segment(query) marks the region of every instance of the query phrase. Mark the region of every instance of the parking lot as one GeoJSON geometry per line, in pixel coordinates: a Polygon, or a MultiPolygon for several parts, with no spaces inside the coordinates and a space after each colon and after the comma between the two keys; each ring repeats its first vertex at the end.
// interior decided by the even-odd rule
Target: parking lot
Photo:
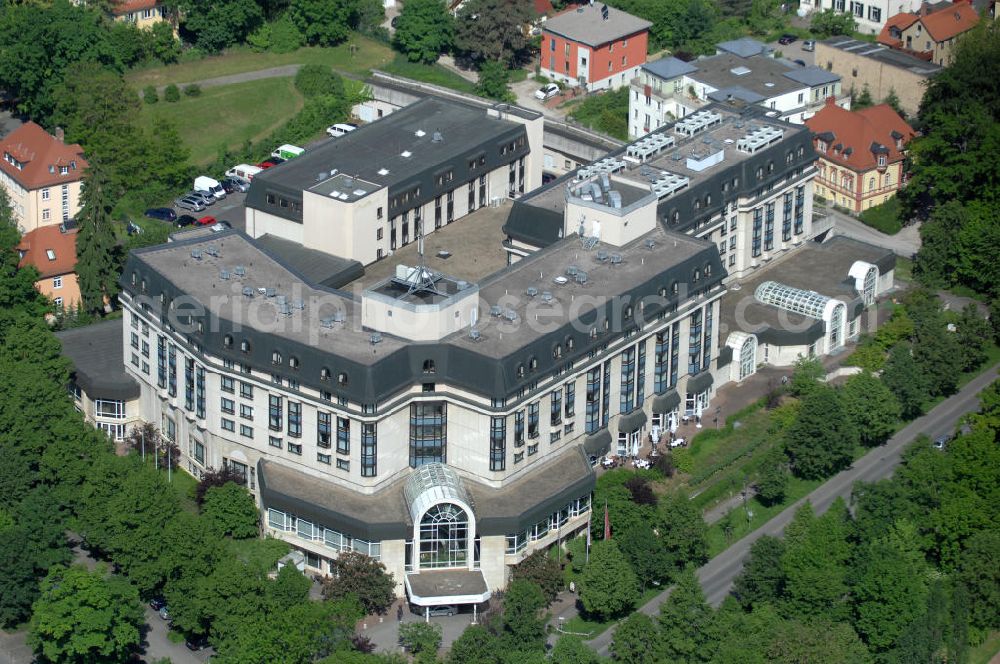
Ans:
{"type": "Polygon", "coordinates": [[[768,44],[768,46],[778,52],[779,50],[783,58],[793,61],[801,60],[808,65],[814,65],[814,51],[806,51],[802,48],[804,41],[803,39],[798,39],[794,42],[787,45],[782,45],[775,41],[768,44]]]}

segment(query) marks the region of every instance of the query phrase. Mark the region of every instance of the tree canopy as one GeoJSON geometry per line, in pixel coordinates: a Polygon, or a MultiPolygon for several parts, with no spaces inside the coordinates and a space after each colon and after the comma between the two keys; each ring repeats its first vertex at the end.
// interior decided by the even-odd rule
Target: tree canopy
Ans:
{"type": "Polygon", "coordinates": [[[454,21],[443,0],[409,0],[403,7],[398,20],[394,37],[394,47],[406,56],[410,62],[435,63],[441,53],[452,45],[454,40],[454,21]]]}

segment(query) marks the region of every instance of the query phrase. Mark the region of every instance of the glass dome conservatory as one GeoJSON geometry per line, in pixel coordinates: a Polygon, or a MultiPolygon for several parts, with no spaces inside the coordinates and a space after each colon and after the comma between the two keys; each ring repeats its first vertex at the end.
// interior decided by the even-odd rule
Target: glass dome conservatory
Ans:
{"type": "Polygon", "coordinates": [[[764,281],[755,289],[755,298],[760,302],[783,310],[810,318],[824,321],[827,344],[826,352],[830,352],[843,345],[846,313],[846,305],[840,301],[810,290],[799,289],[773,281],[764,281]]]}

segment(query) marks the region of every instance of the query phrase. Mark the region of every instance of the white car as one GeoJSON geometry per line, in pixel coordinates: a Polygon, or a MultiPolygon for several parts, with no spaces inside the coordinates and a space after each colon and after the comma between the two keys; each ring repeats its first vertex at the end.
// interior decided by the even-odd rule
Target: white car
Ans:
{"type": "Polygon", "coordinates": [[[331,137],[338,137],[355,130],[357,126],[350,123],[340,123],[329,126],[326,130],[326,133],[331,137]]]}
{"type": "Polygon", "coordinates": [[[559,94],[560,91],[559,86],[553,83],[550,83],[543,86],[536,91],[535,94],[536,99],[544,101],[549,99],[559,94]]]}

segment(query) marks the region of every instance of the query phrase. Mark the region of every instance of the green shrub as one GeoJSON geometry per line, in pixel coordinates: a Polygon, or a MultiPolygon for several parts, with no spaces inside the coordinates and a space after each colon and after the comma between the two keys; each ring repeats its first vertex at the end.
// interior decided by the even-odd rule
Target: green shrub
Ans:
{"type": "Polygon", "coordinates": [[[190,47],[192,48],[183,49],[179,58],[179,62],[192,62],[201,60],[206,57],[206,52],[197,47],[190,47]]]}
{"type": "Polygon", "coordinates": [[[900,202],[897,197],[892,197],[883,203],[863,211],[860,215],[861,221],[867,225],[886,234],[892,235],[898,233],[902,227],[902,220],[901,222],[902,211],[900,202]]]}
{"type": "Polygon", "coordinates": [[[170,84],[165,88],[164,93],[164,100],[168,102],[172,103],[176,102],[180,100],[180,92],[178,88],[175,84],[170,84]]]}
{"type": "Polygon", "coordinates": [[[287,15],[285,14],[271,25],[269,51],[276,53],[287,53],[295,51],[305,44],[305,37],[287,15]]]}
{"type": "Polygon", "coordinates": [[[143,90],[143,98],[146,104],[154,104],[159,101],[159,97],[156,88],[152,85],[147,85],[143,90]]]}
{"type": "Polygon", "coordinates": [[[343,81],[340,76],[333,72],[331,68],[323,65],[310,64],[301,66],[295,77],[294,84],[301,94],[308,99],[322,95],[328,95],[336,97],[343,97],[344,93],[343,81]]]}
{"type": "Polygon", "coordinates": [[[689,448],[678,448],[672,451],[672,455],[675,468],[679,471],[690,475],[694,465],[694,461],[689,448]]]}
{"type": "Polygon", "coordinates": [[[550,83],[550,79],[540,74],[533,75],[533,80],[540,85],[544,85],[550,83]]]}
{"type": "Polygon", "coordinates": [[[578,122],[591,128],[622,140],[628,140],[628,88],[622,88],[615,91],[589,95],[570,114],[571,118],[578,122]]]}
{"type": "Polygon", "coordinates": [[[184,96],[193,97],[199,97],[202,91],[199,85],[195,83],[187,84],[183,89],[184,96]]]}

